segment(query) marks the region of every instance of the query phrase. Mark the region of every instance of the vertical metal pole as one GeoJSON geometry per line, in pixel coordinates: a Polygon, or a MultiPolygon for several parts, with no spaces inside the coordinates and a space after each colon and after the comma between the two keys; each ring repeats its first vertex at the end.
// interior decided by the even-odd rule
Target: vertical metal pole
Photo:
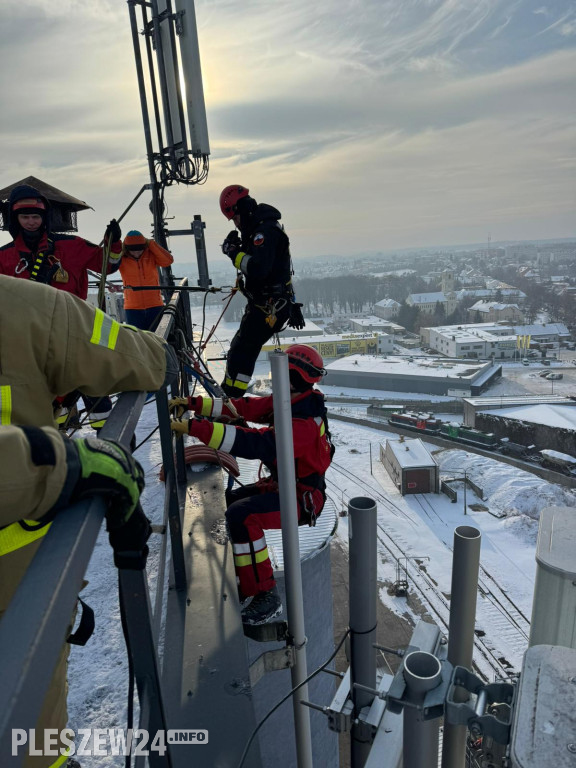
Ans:
{"type": "Polygon", "coordinates": [[[199,279],[198,277],[198,285],[204,289],[208,289],[212,282],[209,278],[204,232],[205,224],[201,219],[201,215],[194,215],[194,220],[191,224],[191,226],[195,239],[199,279]]]}
{"type": "MultiPolygon", "coordinates": [[[[481,535],[479,530],[469,526],[459,526],[454,533],[454,542],[448,646],[447,658],[451,664],[470,668],[472,664],[480,553],[481,535]]],[[[445,724],[443,740],[442,768],[462,768],[465,763],[466,727],[445,724]]],[[[458,701],[466,701],[468,693],[460,688],[456,688],[454,698],[458,701]]]]}
{"type": "Polygon", "coordinates": [[[464,515],[468,514],[467,513],[467,471],[464,471],[464,515]]]}
{"type": "Polygon", "coordinates": [[[424,720],[422,706],[426,693],[437,687],[441,681],[441,666],[439,660],[431,653],[417,651],[408,654],[403,661],[403,675],[406,683],[407,697],[409,703],[416,706],[408,706],[403,708],[403,765],[407,768],[437,768],[438,762],[439,728],[439,719],[424,720]]]}
{"type": "MultiPolygon", "coordinates": [[[[271,365],[279,492],[280,500],[288,626],[289,633],[293,639],[295,650],[295,663],[291,670],[292,687],[299,685],[307,678],[306,640],[305,633],[298,531],[298,511],[297,507],[290,389],[287,354],[280,352],[273,352],[268,355],[271,365]]],[[[292,696],[296,737],[297,765],[301,768],[313,768],[310,717],[309,709],[300,702],[308,699],[308,684],[299,688],[292,696]]]]}
{"type": "Polygon", "coordinates": [[[371,475],[373,475],[372,460],[372,446],[370,442],[369,444],[370,462],[370,471],[371,475]]]}
{"type": "Polygon", "coordinates": [[[353,687],[357,683],[372,689],[376,688],[376,652],[373,646],[376,641],[377,611],[377,521],[375,500],[365,497],[354,497],[348,503],[349,521],[349,617],[351,654],[350,681],[356,721],[351,730],[351,768],[362,768],[369,754],[372,741],[371,728],[357,720],[361,710],[372,703],[373,695],[367,691],[353,687]]]}

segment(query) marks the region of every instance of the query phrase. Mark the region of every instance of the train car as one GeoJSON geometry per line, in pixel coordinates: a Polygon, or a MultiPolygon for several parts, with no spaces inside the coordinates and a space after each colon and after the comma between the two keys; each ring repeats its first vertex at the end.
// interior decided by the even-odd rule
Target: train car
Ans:
{"type": "Polygon", "coordinates": [[[495,449],[499,444],[499,439],[492,433],[487,433],[452,422],[443,422],[438,433],[455,441],[478,446],[490,450],[495,449]]]}
{"type": "Polygon", "coordinates": [[[553,450],[549,449],[544,449],[538,452],[542,465],[561,472],[568,475],[576,475],[576,457],[553,450]]]}
{"type": "Polygon", "coordinates": [[[394,413],[389,416],[388,421],[390,424],[422,432],[437,433],[442,425],[442,420],[434,418],[430,413],[422,413],[407,412],[403,413],[394,413]]]}
{"type": "Polygon", "coordinates": [[[503,455],[506,455],[521,459],[528,459],[533,453],[535,449],[534,445],[527,446],[511,441],[507,438],[502,438],[499,450],[503,455]]]}

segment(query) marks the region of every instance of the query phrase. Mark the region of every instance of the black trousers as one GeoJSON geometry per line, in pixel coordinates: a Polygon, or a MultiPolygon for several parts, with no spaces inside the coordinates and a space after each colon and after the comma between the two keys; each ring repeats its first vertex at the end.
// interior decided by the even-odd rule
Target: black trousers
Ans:
{"type": "Polygon", "coordinates": [[[276,333],[282,329],[288,320],[290,308],[288,303],[277,312],[275,325],[271,327],[266,321],[267,316],[261,309],[248,302],[238,330],[231,342],[227,358],[226,372],[222,387],[229,397],[240,397],[244,396],[254,370],[257,358],[261,351],[263,345],[276,333]]]}

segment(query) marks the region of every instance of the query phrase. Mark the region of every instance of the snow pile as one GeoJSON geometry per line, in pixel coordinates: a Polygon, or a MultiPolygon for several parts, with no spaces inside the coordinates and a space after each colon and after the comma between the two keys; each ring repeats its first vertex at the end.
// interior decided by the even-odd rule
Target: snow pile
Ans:
{"type": "Polygon", "coordinates": [[[494,513],[503,513],[508,517],[525,516],[535,521],[539,519],[541,509],[548,506],[576,506],[576,494],[571,490],[548,482],[528,472],[518,469],[513,469],[504,463],[460,450],[451,450],[434,454],[443,473],[461,474],[465,470],[472,481],[482,489],[485,502],[494,513]]]}

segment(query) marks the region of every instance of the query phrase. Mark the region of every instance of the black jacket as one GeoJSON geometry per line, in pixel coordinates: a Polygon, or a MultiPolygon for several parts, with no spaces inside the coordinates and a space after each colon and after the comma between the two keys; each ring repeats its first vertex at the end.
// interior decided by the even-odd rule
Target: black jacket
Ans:
{"type": "Polygon", "coordinates": [[[281,214],[275,207],[265,204],[258,204],[248,223],[242,222],[241,240],[243,256],[239,267],[245,277],[245,294],[249,300],[259,303],[271,297],[286,298],[292,296],[291,275],[291,259],[289,247],[289,239],[279,221],[281,214]]]}

